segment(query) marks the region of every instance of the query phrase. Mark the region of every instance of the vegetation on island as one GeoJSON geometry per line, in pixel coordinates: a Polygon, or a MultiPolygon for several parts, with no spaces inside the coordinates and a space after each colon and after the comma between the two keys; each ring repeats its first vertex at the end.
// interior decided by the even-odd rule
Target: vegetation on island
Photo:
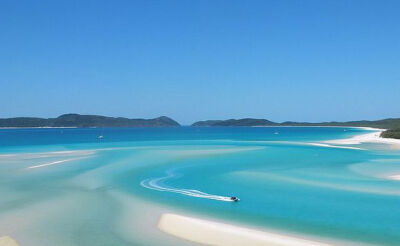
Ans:
{"type": "Polygon", "coordinates": [[[152,119],[132,119],[120,117],[110,117],[95,115],[66,114],[65,114],[55,118],[44,118],[22,117],[10,118],[4,119],[0,119],[0,127],[157,127],[176,126],[180,126],[179,123],[168,117],[164,116],[152,119]]]}
{"type": "Polygon", "coordinates": [[[397,129],[391,129],[386,131],[381,134],[381,137],[387,138],[391,138],[400,139],[400,128],[395,128],[397,129]]]}
{"type": "MultiPolygon", "coordinates": [[[[121,117],[109,117],[97,115],[64,114],[56,118],[21,117],[0,119],[0,127],[163,127],[180,126],[180,124],[171,118],[164,116],[152,119],[132,119],[121,117]]],[[[196,121],[192,126],[199,127],[232,127],[255,126],[335,126],[358,127],[372,127],[374,128],[389,129],[380,135],[386,138],[395,138],[400,139],[400,118],[394,118],[372,121],[359,121],[337,122],[334,121],[317,123],[301,122],[288,121],[280,123],[275,122],[264,119],[245,118],[241,119],[217,120],[196,121]]]]}
{"type": "Polygon", "coordinates": [[[280,123],[274,122],[268,120],[262,119],[258,119],[247,118],[243,119],[216,120],[211,120],[195,122],[192,126],[210,126],[214,127],[221,126],[229,126],[233,127],[240,126],[335,126],[358,127],[369,127],[385,129],[390,129],[382,133],[382,137],[391,138],[396,138],[400,139],[400,118],[392,118],[380,120],[373,121],[369,121],[365,120],[361,121],[335,122],[336,121],[328,122],[314,123],[304,122],[300,122],[288,121],[280,123]]]}

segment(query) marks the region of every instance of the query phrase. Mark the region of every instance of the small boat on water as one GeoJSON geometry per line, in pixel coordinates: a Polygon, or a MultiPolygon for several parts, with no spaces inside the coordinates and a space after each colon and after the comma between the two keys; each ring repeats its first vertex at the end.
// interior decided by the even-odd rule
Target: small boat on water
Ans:
{"type": "Polygon", "coordinates": [[[230,198],[233,202],[237,202],[241,200],[237,197],[234,196],[230,198]]]}
{"type": "Polygon", "coordinates": [[[103,139],[105,137],[103,135],[99,135],[98,138],[99,139],[103,139]]]}

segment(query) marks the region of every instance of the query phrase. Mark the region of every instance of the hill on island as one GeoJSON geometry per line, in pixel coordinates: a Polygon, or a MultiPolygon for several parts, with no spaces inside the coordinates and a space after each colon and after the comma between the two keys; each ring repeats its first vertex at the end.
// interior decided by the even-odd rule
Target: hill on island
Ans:
{"type": "MultiPolygon", "coordinates": [[[[65,114],[55,118],[46,118],[24,117],[6,118],[0,119],[0,127],[177,127],[181,125],[171,118],[164,116],[152,119],[132,119],[121,117],[111,117],[95,115],[65,114]]],[[[372,121],[365,120],[361,121],[335,122],[336,121],[316,123],[287,121],[280,123],[264,119],[245,118],[241,119],[215,120],[208,120],[195,122],[190,126],[199,127],[235,127],[258,126],[333,126],[356,127],[369,127],[387,129],[389,129],[382,133],[382,137],[393,138],[400,138],[400,118],[394,118],[372,121]]]]}
{"type": "Polygon", "coordinates": [[[65,114],[55,118],[45,118],[23,117],[0,119],[0,127],[159,127],[180,126],[180,124],[169,117],[163,116],[157,118],[151,119],[132,119],[120,117],[110,117],[95,115],[66,114],[65,114]]]}
{"type": "Polygon", "coordinates": [[[307,122],[300,122],[288,121],[280,123],[275,122],[264,119],[243,118],[245,119],[214,120],[199,121],[192,124],[192,126],[337,126],[370,127],[388,129],[400,128],[400,118],[394,118],[372,121],[359,121],[337,122],[334,121],[330,122],[313,123],[307,122]]]}
{"type": "Polygon", "coordinates": [[[396,138],[400,139],[400,118],[392,118],[380,120],[373,121],[369,121],[365,120],[361,121],[335,122],[336,121],[328,122],[314,123],[304,122],[300,122],[288,121],[280,123],[274,122],[264,119],[243,118],[245,119],[214,120],[199,121],[192,124],[192,126],[199,127],[219,127],[226,126],[230,127],[253,126],[334,126],[357,127],[372,127],[374,128],[389,129],[381,134],[382,137],[391,138],[396,138]]]}

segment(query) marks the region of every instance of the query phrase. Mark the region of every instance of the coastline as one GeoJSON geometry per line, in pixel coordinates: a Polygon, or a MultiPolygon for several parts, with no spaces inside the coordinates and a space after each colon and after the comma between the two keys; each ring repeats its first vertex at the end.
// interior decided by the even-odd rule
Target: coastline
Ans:
{"type": "Polygon", "coordinates": [[[186,240],[205,245],[226,246],[240,246],[244,245],[261,246],[265,245],[272,246],[327,246],[332,244],[323,243],[309,239],[305,239],[297,236],[291,236],[279,233],[277,233],[252,229],[245,227],[222,223],[214,221],[179,215],[170,213],[162,214],[157,227],[162,231],[173,236],[186,240]]]}
{"type": "Polygon", "coordinates": [[[400,139],[386,138],[381,137],[381,133],[387,129],[374,128],[368,127],[358,127],[356,128],[367,130],[374,131],[370,133],[365,133],[354,136],[350,138],[340,139],[338,139],[323,141],[323,143],[333,144],[346,145],[353,145],[365,143],[370,143],[385,144],[390,145],[391,148],[400,149],[400,139]]]}

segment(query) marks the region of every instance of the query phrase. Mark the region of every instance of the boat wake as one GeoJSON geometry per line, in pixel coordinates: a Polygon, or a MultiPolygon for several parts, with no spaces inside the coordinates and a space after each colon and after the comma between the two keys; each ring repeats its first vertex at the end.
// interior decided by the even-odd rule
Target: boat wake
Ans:
{"type": "Polygon", "coordinates": [[[190,189],[180,189],[166,186],[162,183],[165,181],[176,176],[173,172],[169,171],[171,172],[167,172],[167,176],[162,177],[158,178],[150,179],[143,180],[141,183],[141,186],[150,189],[159,191],[176,193],[180,194],[194,197],[207,199],[216,200],[227,202],[234,202],[231,197],[209,194],[198,190],[190,189]]]}

